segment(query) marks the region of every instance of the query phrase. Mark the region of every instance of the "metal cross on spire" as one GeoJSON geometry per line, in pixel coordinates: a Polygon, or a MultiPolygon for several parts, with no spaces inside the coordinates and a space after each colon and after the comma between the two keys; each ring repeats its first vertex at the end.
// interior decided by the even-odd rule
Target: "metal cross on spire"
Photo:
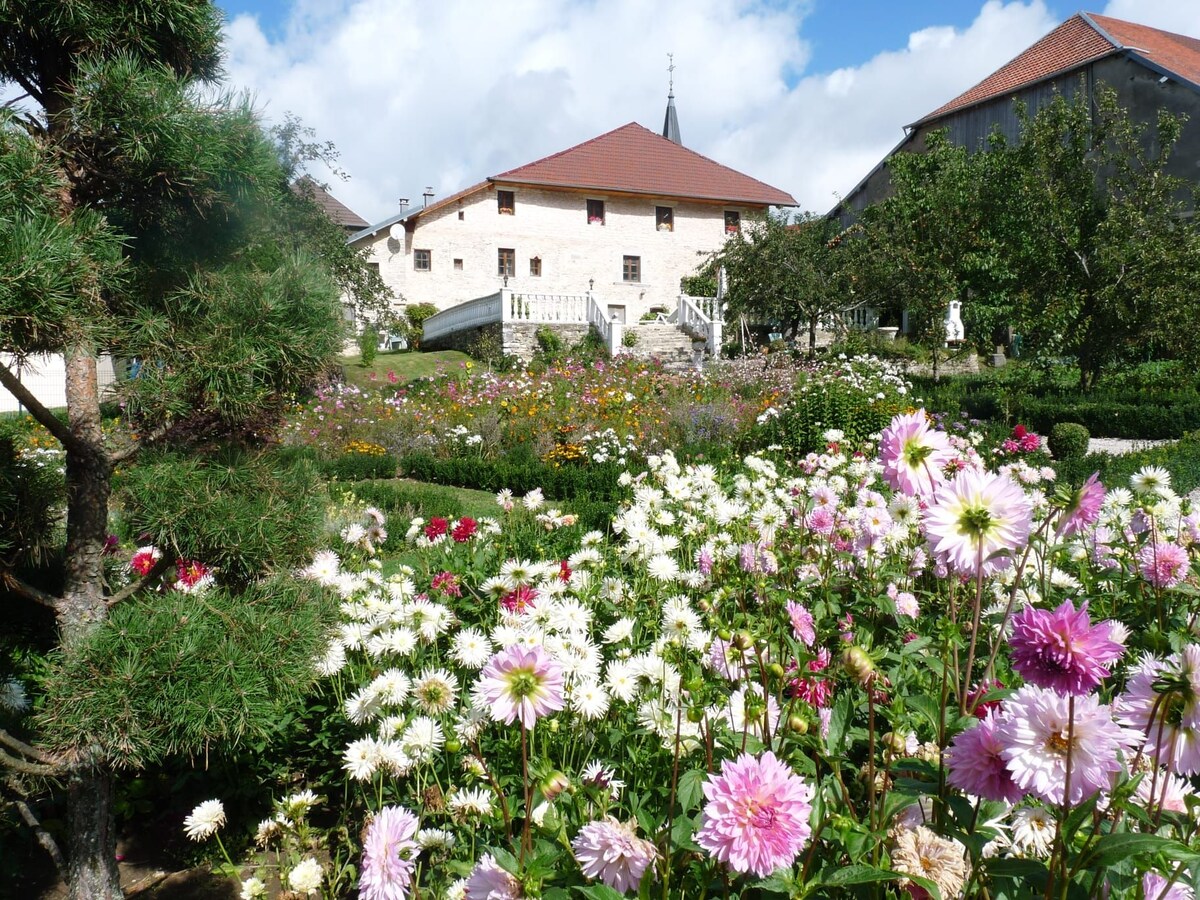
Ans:
{"type": "Polygon", "coordinates": [[[668,101],[662,134],[663,137],[682,146],[677,115],[674,104],[673,83],[673,74],[675,67],[673,60],[673,53],[668,53],[669,64],[668,68],[669,78],[669,90],[668,101]]]}

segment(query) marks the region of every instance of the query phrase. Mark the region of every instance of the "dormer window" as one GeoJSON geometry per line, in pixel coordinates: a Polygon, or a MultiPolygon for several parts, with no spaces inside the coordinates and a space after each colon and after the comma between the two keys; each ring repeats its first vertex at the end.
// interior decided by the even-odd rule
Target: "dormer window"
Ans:
{"type": "Polygon", "coordinates": [[[673,207],[656,206],[656,229],[659,231],[664,231],[668,232],[673,231],[674,226],[673,207]]]}
{"type": "Polygon", "coordinates": [[[513,215],[515,212],[515,196],[513,191],[507,190],[498,190],[497,195],[498,213],[504,215],[513,215]]]}
{"type": "Polygon", "coordinates": [[[724,216],[725,230],[726,234],[735,234],[740,232],[740,213],[737,211],[725,211],[724,216]]]}
{"type": "Polygon", "coordinates": [[[590,199],[586,201],[587,213],[587,220],[588,224],[592,224],[605,225],[605,206],[604,201],[590,199]]]}

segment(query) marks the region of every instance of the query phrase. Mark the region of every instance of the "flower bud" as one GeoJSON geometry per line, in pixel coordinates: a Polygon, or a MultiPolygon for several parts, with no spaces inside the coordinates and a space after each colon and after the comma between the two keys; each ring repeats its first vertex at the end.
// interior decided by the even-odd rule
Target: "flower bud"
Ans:
{"type": "Polygon", "coordinates": [[[541,784],[541,791],[544,797],[548,801],[552,801],[565,790],[570,787],[570,779],[563,772],[555,770],[541,784]]]}
{"type": "Polygon", "coordinates": [[[722,628],[717,631],[718,638],[728,643],[732,637],[732,632],[726,628],[722,628]]]}
{"type": "Polygon", "coordinates": [[[768,673],[775,678],[782,678],[786,674],[785,670],[781,664],[776,662],[770,664],[767,668],[768,673]]]}
{"type": "Polygon", "coordinates": [[[807,733],[809,725],[806,719],[802,715],[794,714],[788,718],[788,728],[796,734],[803,735],[807,733]]]}
{"type": "Polygon", "coordinates": [[[753,638],[747,631],[742,631],[733,636],[732,642],[735,647],[740,650],[747,650],[753,646],[753,638]]]}
{"type": "Polygon", "coordinates": [[[460,751],[462,746],[460,741],[455,738],[446,739],[445,746],[445,750],[450,753],[456,753],[460,751]]]}
{"type": "Polygon", "coordinates": [[[857,645],[850,645],[844,651],[842,657],[843,671],[860,684],[864,686],[868,685],[875,676],[875,666],[869,654],[861,647],[857,645]]]}

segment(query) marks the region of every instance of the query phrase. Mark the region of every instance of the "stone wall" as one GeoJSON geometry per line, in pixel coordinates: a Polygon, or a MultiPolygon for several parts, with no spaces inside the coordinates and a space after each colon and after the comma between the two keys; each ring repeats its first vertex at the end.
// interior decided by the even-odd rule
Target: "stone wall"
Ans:
{"type": "MultiPolygon", "coordinates": [[[[456,350],[467,353],[473,350],[481,337],[494,341],[502,339],[503,352],[526,361],[530,360],[538,349],[536,332],[543,325],[526,323],[493,324],[455,332],[433,341],[422,343],[422,350],[456,350]]],[[[569,348],[583,339],[590,329],[589,325],[554,325],[549,327],[561,338],[564,348],[569,348]]]]}

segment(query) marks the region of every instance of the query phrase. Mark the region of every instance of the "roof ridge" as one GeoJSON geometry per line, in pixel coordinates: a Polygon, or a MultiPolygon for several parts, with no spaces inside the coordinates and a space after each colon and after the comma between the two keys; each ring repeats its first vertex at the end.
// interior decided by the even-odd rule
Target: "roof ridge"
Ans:
{"type": "Polygon", "coordinates": [[[1044,80],[1066,70],[1073,68],[1085,59],[1089,61],[1127,48],[1114,39],[1085,13],[1077,11],[1037,40],[973,85],[930,113],[917,120],[910,127],[924,123],[952,112],[993,99],[1001,93],[1007,93],[1029,84],[1044,80]],[[1020,79],[1011,85],[997,85],[1004,90],[995,89],[972,96],[991,81],[1003,81],[1002,74],[1017,69],[1022,60],[1036,60],[1057,35],[1079,24],[1085,25],[1109,46],[1109,50],[1102,53],[1094,53],[1078,60],[1073,60],[1033,78],[1020,79]]]}
{"type": "Polygon", "coordinates": [[[505,175],[549,161],[594,143],[602,139],[631,127],[642,127],[635,121],[630,122],[575,145],[530,162],[526,163],[493,176],[488,176],[486,180],[491,181],[501,180],[505,175]]]}

